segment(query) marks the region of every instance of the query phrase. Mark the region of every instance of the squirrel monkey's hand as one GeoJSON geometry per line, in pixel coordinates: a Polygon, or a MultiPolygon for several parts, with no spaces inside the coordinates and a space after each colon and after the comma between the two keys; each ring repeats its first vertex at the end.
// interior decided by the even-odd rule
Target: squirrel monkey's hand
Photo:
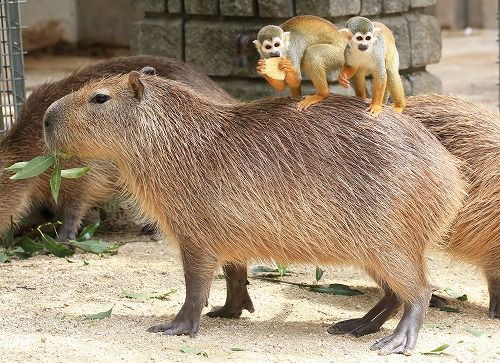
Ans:
{"type": "Polygon", "coordinates": [[[338,79],[340,86],[344,87],[345,88],[349,88],[350,84],[347,72],[343,71],[339,73],[338,79]]]}
{"type": "Polygon", "coordinates": [[[288,85],[292,87],[296,87],[300,86],[300,81],[297,70],[295,68],[290,61],[286,58],[282,58],[278,66],[279,69],[285,72],[285,80],[288,85]]]}
{"type": "Polygon", "coordinates": [[[264,76],[265,74],[265,70],[266,66],[265,59],[259,59],[257,65],[256,71],[259,75],[264,76]]]}

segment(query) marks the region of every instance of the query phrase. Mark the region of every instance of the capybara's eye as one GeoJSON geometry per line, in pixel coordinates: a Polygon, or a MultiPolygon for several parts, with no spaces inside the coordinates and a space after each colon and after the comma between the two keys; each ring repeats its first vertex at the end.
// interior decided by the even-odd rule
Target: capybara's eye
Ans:
{"type": "Polygon", "coordinates": [[[356,39],[359,41],[362,41],[363,39],[363,37],[362,36],[358,36],[356,39]]]}
{"type": "Polygon", "coordinates": [[[366,36],[365,40],[369,41],[371,38],[371,36],[366,36]]]}
{"type": "Polygon", "coordinates": [[[271,49],[272,48],[271,45],[266,45],[265,48],[267,49],[271,49]]]}
{"type": "Polygon", "coordinates": [[[102,104],[109,100],[111,98],[110,96],[106,94],[99,93],[95,95],[91,100],[92,103],[102,104]]]}

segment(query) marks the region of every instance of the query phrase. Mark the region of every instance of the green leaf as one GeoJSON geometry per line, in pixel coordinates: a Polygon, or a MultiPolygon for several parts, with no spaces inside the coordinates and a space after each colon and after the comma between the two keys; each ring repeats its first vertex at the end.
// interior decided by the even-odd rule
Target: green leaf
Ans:
{"type": "Polygon", "coordinates": [[[324,270],[322,269],[318,266],[316,266],[315,276],[316,282],[319,282],[322,277],[324,273],[324,270]]]}
{"type": "Polygon", "coordinates": [[[467,332],[477,337],[481,337],[482,336],[487,335],[487,333],[473,328],[471,327],[470,327],[466,329],[467,332]]]}
{"type": "Polygon", "coordinates": [[[3,242],[4,240],[4,245],[6,246],[10,246],[13,244],[14,238],[13,229],[11,228],[9,228],[2,237],[3,242]]]}
{"type": "Polygon", "coordinates": [[[86,252],[97,254],[109,253],[112,254],[116,253],[118,245],[109,243],[99,240],[86,240],[84,241],[69,241],[70,244],[86,252]]]}
{"type": "Polygon", "coordinates": [[[60,167],[58,163],[56,163],[53,169],[52,175],[50,179],[50,183],[51,191],[53,198],[57,205],[59,193],[61,181],[61,171],[60,167]]]}
{"type": "Polygon", "coordinates": [[[90,167],[81,167],[77,168],[67,169],[61,170],[61,174],[62,178],[71,178],[69,179],[79,178],[83,176],[89,172],[90,171],[90,167]]]}
{"type": "Polygon", "coordinates": [[[229,349],[232,351],[245,351],[245,349],[237,347],[233,347],[229,349]]]}
{"type": "Polygon", "coordinates": [[[200,349],[187,346],[182,346],[180,349],[180,351],[184,353],[189,354],[206,357],[208,357],[208,354],[200,349]]]}
{"type": "Polygon", "coordinates": [[[309,288],[311,291],[319,293],[325,293],[335,295],[340,295],[349,296],[360,295],[364,294],[363,292],[355,289],[353,289],[346,285],[342,284],[331,284],[327,287],[323,286],[313,286],[309,288]]]}
{"type": "Polygon", "coordinates": [[[85,266],[89,265],[89,262],[87,260],[83,260],[83,265],[85,266]]]}
{"type": "Polygon", "coordinates": [[[26,252],[23,248],[19,246],[9,252],[11,253],[9,254],[14,255],[22,259],[25,259],[31,256],[31,254],[26,252]]]}
{"type": "Polygon", "coordinates": [[[16,173],[20,171],[26,166],[27,162],[18,162],[6,168],[5,169],[5,170],[10,171],[16,173]]]}
{"type": "Polygon", "coordinates": [[[10,261],[10,257],[7,253],[6,251],[0,251],[0,263],[5,263],[10,261]]]}
{"type": "Polygon", "coordinates": [[[37,176],[44,172],[55,163],[56,159],[55,155],[50,155],[48,156],[40,156],[36,157],[28,162],[23,168],[23,169],[18,172],[14,175],[10,177],[10,179],[17,180],[25,179],[37,176]]]}
{"type": "Polygon", "coordinates": [[[442,345],[428,352],[423,353],[425,354],[440,354],[445,350],[450,347],[450,345],[445,343],[445,344],[442,345]]]}
{"type": "Polygon", "coordinates": [[[171,290],[160,291],[162,292],[141,293],[135,293],[125,292],[124,290],[124,295],[126,298],[135,299],[152,299],[154,298],[162,300],[168,300],[170,295],[177,291],[174,289],[169,289],[171,290]]]}
{"type": "Polygon", "coordinates": [[[277,270],[280,276],[281,277],[282,277],[289,272],[287,268],[288,266],[285,264],[280,263],[276,263],[277,265],[277,270]]]}
{"type": "Polygon", "coordinates": [[[62,244],[58,242],[48,235],[41,233],[42,241],[44,246],[49,252],[55,256],[60,257],[65,257],[73,255],[74,253],[73,251],[62,244]]]}
{"type": "Polygon", "coordinates": [[[75,263],[76,261],[70,259],[66,257],[67,258],[65,258],[68,263],[75,263]]]}
{"type": "Polygon", "coordinates": [[[449,287],[447,288],[445,288],[444,291],[451,297],[456,299],[460,301],[467,301],[468,299],[467,295],[453,288],[449,287]]]}
{"type": "Polygon", "coordinates": [[[19,246],[27,253],[32,254],[36,252],[40,251],[44,249],[44,245],[40,243],[36,242],[30,238],[26,237],[24,237],[16,244],[19,246]]]}
{"type": "Polygon", "coordinates": [[[444,306],[439,308],[440,311],[450,312],[457,313],[459,312],[459,309],[452,307],[448,306],[444,306]]]}
{"type": "Polygon", "coordinates": [[[85,318],[89,320],[98,320],[108,318],[111,316],[112,312],[114,306],[109,309],[109,310],[102,312],[101,312],[94,314],[89,314],[85,315],[85,318]]]}
{"type": "Polygon", "coordinates": [[[84,241],[89,240],[93,237],[96,231],[99,228],[101,221],[98,219],[93,223],[84,227],[81,232],[79,236],[77,237],[76,241],[80,242],[84,241]]]}

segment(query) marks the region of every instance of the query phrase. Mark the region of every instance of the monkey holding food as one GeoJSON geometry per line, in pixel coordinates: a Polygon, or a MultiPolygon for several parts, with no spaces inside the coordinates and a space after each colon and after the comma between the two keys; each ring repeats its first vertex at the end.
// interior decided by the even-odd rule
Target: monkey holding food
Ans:
{"type": "Polygon", "coordinates": [[[342,68],[344,57],[345,39],[334,24],[322,18],[314,16],[295,16],[279,26],[271,25],[265,26],[258,32],[257,39],[253,42],[261,57],[258,62],[257,73],[263,76],[270,85],[280,93],[288,86],[292,96],[301,96],[301,69],[305,72],[311,80],[316,90],[316,95],[307,95],[298,103],[298,109],[302,110],[325,99],[330,94],[327,79],[327,72],[342,68]],[[273,61],[277,63],[277,71],[271,71],[273,61]],[[279,61],[274,61],[273,58],[279,58],[279,61]]]}
{"type": "Polygon", "coordinates": [[[344,54],[344,64],[338,78],[341,86],[349,87],[349,79],[352,78],[356,96],[366,98],[366,89],[365,76],[372,74],[372,100],[368,110],[375,118],[381,112],[386,86],[387,86],[394,103],[393,109],[401,114],[405,106],[405,99],[403,86],[399,71],[399,57],[392,32],[383,23],[373,22],[366,18],[358,16],[348,20],[345,28],[338,32],[345,34],[348,41],[344,54]]]}

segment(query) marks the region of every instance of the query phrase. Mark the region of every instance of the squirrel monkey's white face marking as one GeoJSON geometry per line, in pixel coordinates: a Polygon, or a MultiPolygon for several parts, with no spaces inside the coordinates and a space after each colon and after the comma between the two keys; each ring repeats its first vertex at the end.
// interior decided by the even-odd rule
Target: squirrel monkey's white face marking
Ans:
{"type": "Polygon", "coordinates": [[[363,33],[357,32],[352,37],[350,44],[352,48],[357,49],[361,51],[366,51],[370,50],[371,51],[373,47],[372,46],[375,39],[374,33],[373,35],[372,32],[363,33]]]}
{"type": "MultiPolygon", "coordinates": [[[[258,39],[254,40],[253,43],[261,56],[261,57],[265,59],[275,57],[285,57],[288,49],[289,44],[289,40],[290,32],[284,32],[277,27],[270,28],[275,33],[279,32],[273,28],[278,28],[280,34],[270,36],[266,34],[262,34],[262,29],[259,33],[258,39]]],[[[264,27],[263,30],[267,30],[264,27]]]]}

